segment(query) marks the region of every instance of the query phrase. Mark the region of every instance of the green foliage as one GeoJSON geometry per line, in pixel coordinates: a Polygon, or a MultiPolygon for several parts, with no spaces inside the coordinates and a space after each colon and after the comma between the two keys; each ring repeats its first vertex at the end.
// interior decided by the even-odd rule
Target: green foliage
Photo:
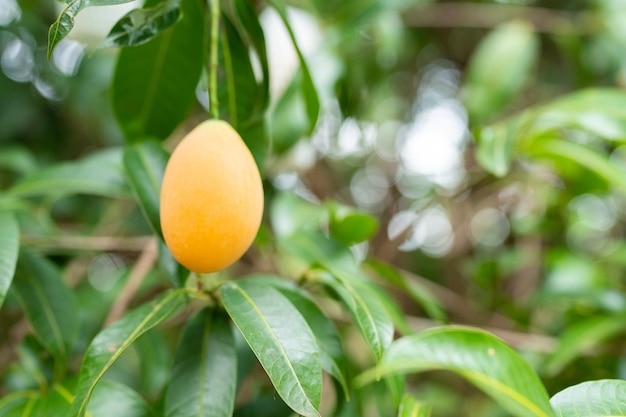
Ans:
{"type": "Polygon", "coordinates": [[[86,7],[122,4],[127,0],[72,0],[53,10],[37,1],[9,4],[0,24],[0,372],[0,416],[140,417],[237,416],[453,416],[462,415],[540,417],[623,416],[625,407],[623,339],[626,298],[624,294],[626,209],[626,111],[623,4],[614,1],[558,2],[361,0],[304,2],[229,0],[152,0],[119,16],[96,42],[82,34],[76,16],[86,7]],[[209,114],[233,124],[253,154],[265,181],[264,221],[252,248],[236,265],[212,275],[195,274],[178,264],[163,241],[159,217],[160,186],[171,149],[182,135],[209,114]]]}

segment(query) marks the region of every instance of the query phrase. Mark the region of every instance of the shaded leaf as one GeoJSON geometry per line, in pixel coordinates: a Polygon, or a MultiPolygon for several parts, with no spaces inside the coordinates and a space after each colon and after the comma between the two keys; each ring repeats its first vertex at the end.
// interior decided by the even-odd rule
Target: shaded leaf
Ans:
{"type": "Polygon", "coordinates": [[[71,417],[83,417],[93,390],[104,374],[130,345],[143,334],[175,314],[184,304],[186,300],[186,290],[179,289],[166,292],[153,301],[136,308],[121,319],[101,331],[93,340],[87,349],[81,369],[76,394],[76,399],[72,405],[71,417]]]}
{"type": "Polygon", "coordinates": [[[145,399],[138,393],[125,384],[110,380],[102,380],[95,388],[91,397],[87,410],[91,417],[107,417],[111,416],[120,417],[148,417],[153,415],[149,406],[145,399]]]}
{"type": "Polygon", "coordinates": [[[113,27],[105,39],[100,45],[101,48],[112,47],[119,47],[136,46],[141,45],[151,40],[160,33],[171,27],[181,19],[180,0],[171,0],[160,3],[155,6],[141,9],[133,9],[120,19],[113,27]]]}
{"type": "Polygon", "coordinates": [[[146,219],[154,231],[162,238],[159,213],[160,191],[164,172],[169,156],[159,143],[150,140],[126,146],[124,150],[123,161],[130,185],[136,197],[140,207],[146,219]]]}
{"type": "Polygon", "coordinates": [[[179,288],[184,286],[187,278],[190,274],[189,270],[176,261],[169,249],[162,239],[158,241],[159,251],[159,256],[158,260],[160,268],[164,271],[169,281],[174,287],[179,288]]]}
{"type": "Polygon", "coordinates": [[[81,194],[114,197],[127,194],[128,190],[122,167],[122,148],[112,148],[106,150],[95,152],[77,161],[60,163],[44,169],[39,170],[17,182],[8,192],[14,195],[22,196],[81,194]]]}
{"type": "Polygon", "coordinates": [[[16,274],[13,285],[21,305],[37,338],[55,357],[64,360],[69,356],[77,336],[78,325],[74,295],[65,283],[59,271],[54,264],[47,259],[22,249],[18,260],[16,274]]]}
{"type": "Polygon", "coordinates": [[[561,372],[564,367],[581,354],[626,331],[624,327],[624,321],[626,317],[622,315],[593,317],[578,321],[570,325],[558,338],[558,345],[555,351],[550,354],[545,365],[545,372],[551,375],[561,372]]]}
{"type": "Polygon", "coordinates": [[[558,393],[551,398],[550,402],[556,412],[558,417],[622,417],[626,416],[626,381],[622,380],[605,380],[589,381],[569,387],[558,393]]]}
{"type": "Polygon", "coordinates": [[[481,330],[456,326],[447,326],[428,330],[398,339],[390,346],[378,367],[359,376],[358,383],[364,383],[391,373],[408,373],[435,370],[448,370],[462,376],[482,390],[512,415],[520,417],[552,417],[554,414],[544,387],[532,368],[516,351],[494,336],[481,330]]]}
{"type": "Polygon", "coordinates": [[[29,412],[38,400],[38,396],[36,391],[17,391],[0,398],[0,415],[4,417],[26,417],[33,416],[32,412],[29,412]]]}
{"type": "Polygon", "coordinates": [[[5,211],[0,211],[0,245],[0,308],[1,308],[14,276],[16,267],[20,244],[20,235],[19,226],[12,212],[5,211]]]}
{"type": "Polygon", "coordinates": [[[165,402],[165,417],[228,417],[232,416],[236,392],[237,372],[237,356],[232,329],[226,316],[216,311],[203,310],[187,323],[175,359],[173,373],[167,392],[165,402]]]}
{"type": "Polygon", "coordinates": [[[431,413],[431,408],[429,404],[425,404],[408,394],[405,394],[402,399],[399,409],[398,413],[398,417],[430,417],[431,413]]]}
{"type": "Polygon", "coordinates": [[[304,416],[319,416],[318,409],[321,400],[322,374],[321,360],[315,337],[304,318],[285,296],[270,286],[256,284],[249,280],[224,284],[220,290],[224,306],[264,368],[281,398],[295,411],[304,416]]]}
{"type": "Polygon", "coordinates": [[[183,18],[175,26],[159,34],[149,42],[132,48],[123,48],[119,53],[112,86],[112,100],[114,113],[125,135],[127,141],[134,142],[150,136],[163,140],[185,119],[195,102],[195,91],[202,70],[204,55],[203,49],[204,13],[199,3],[194,0],[181,0],[183,18]]]}
{"type": "Polygon", "coordinates": [[[300,62],[300,67],[289,86],[278,102],[272,115],[272,142],[276,151],[281,152],[286,150],[302,137],[312,133],[316,125],[320,109],[320,102],[317,90],[313,82],[308,65],[299,47],[289,20],[286,6],[281,2],[272,0],[268,3],[276,10],[284,24],[291,38],[300,62]]]}

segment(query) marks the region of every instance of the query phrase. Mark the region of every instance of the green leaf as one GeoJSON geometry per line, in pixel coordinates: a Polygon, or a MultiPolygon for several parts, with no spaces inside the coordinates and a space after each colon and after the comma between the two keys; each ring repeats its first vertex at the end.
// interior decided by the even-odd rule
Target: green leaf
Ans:
{"type": "Polygon", "coordinates": [[[330,287],[339,297],[349,312],[355,324],[367,343],[376,361],[380,361],[385,351],[392,342],[394,330],[393,324],[388,312],[375,291],[367,285],[356,282],[349,278],[349,273],[335,269],[331,275],[322,275],[324,283],[330,287]]]}
{"type": "Polygon", "coordinates": [[[165,417],[229,417],[233,414],[236,391],[237,373],[237,357],[232,329],[226,316],[216,311],[202,310],[186,326],[176,354],[172,376],[165,400],[165,417]]]}
{"type": "Polygon", "coordinates": [[[513,157],[515,148],[519,138],[522,121],[522,119],[515,119],[512,123],[500,126],[496,128],[488,126],[479,131],[477,135],[477,141],[476,158],[480,165],[488,172],[498,177],[503,177],[509,172],[513,157]]]}
{"type": "Polygon", "coordinates": [[[70,354],[77,336],[78,326],[78,318],[76,314],[76,302],[73,294],[64,282],[59,270],[47,259],[22,249],[19,257],[13,287],[36,336],[43,346],[58,359],[65,360],[70,354]]]}
{"type": "MultiPolygon", "coordinates": [[[[146,401],[136,392],[129,387],[121,383],[110,380],[103,380],[96,388],[93,393],[88,409],[88,415],[91,417],[107,417],[113,415],[117,417],[151,417],[152,413],[146,401]]],[[[73,380],[68,385],[54,384],[45,396],[39,401],[36,408],[36,415],[51,417],[66,417],[70,411],[71,404],[74,399],[72,392],[73,380]]]]}
{"type": "Polygon", "coordinates": [[[38,400],[38,393],[35,391],[17,391],[4,396],[5,397],[0,398],[0,415],[4,417],[26,417],[33,416],[33,414],[27,410],[32,410],[34,405],[38,400]]]}
{"type": "Polygon", "coordinates": [[[159,258],[158,260],[160,268],[164,271],[169,281],[174,287],[179,288],[184,286],[187,278],[190,274],[189,270],[177,262],[175,258],[174,258],[166,244],[161,240],[158,241],[159,251],[159,258]]]}
{"type": "Polygon", "coordinates": [[[346,206],[337,204],[329,204],[330,217],[329,222],[329,230],[331,235],[345,245],[350,245],[365,241],[373,237],[378,230],[378,221],[372,215],[362,212],[356,210],[346,206]]]}
{"type": "Polygon", "coordinates": [[[626,141],[626,92],[618,88],[589,88],[576,91],[561,97],[546,105],[537,112],[532,131],[536,134],[566,128],[571,128],[583,130],[603,139],[614,141],[626,141]]]}
{"type": "Polygon", "coordinates": [[[250,46],[244,43],[242,28],[236,26],[228,15],[222,14],[222,21],[223,28],[219,50],[220,68],[218,72],[218,91],[220,107],[220,118],[228,121],[238,132],[253,154],[258,165],[262,166],[269,151],[269,139],[266,132],[264,113],[268,104],[263,85],[259,85],[251,63],[250,46]]]}
{"type": "Polygon", "coordinates": [[[531,367],[516,351],[496,337],[481,330],[456,326],[447,326],[428,330],[398,339],[390,346],[378,367],[368,371],[358,377],[357,383],[361,384],[391,373],[408,373],[435,370],[446,370],[451,371],[465,378],[491,397],[512,415],[519,417],[554,417],[545,388],[531,367]]]}
{"type": "Polygon", "coordinates": [[[122,167],[122,148],[111,148],[106,150],[95,152],[77,161],[60,163],[44,169],[39,170],[17,182],[9,191],[12,195],[24,197],[28,196],[49,195],[82,194],[110,197],[117,197],[127,194],[128,190],[122,167]]]}
{"type": "Polygon", "coordinates": [[[319,229],[324,214],[324,210],[321,206],[313,204],[290,192],[283,192],[278,194],[271,200],[270,215],[270,219],[274,233],[279,237],[287,237],[303,229],[314,230],[319,229]]]}
{"type": "Polygon", "coordinates": [[[325,315],[309,294],[292,282],[275,276],[256,275],[247,277],[257,283],[272,285],[282,293],[300,313],[306,321],[317,340],[321,359],[322,369],[327,372],[337,380],[342,388],[346,397],[349,398],[349,392],[345,370],[346,359],[342,348],[340,336],[334,322],[325,315]]]}
{"type": "Polygon", "coordinates": [[[131,145],[127,145],[124,150],[123,161],[127,176],[132,190],[146,219],[154,231],[162,238],[159,213],[160,191],[164,172],[168,159],[169,155],[158,142],[150,140],[131,145]]]}
{"type": "Polygon", "coordinates": [[[71,417],[83,417],[93,390],[104,374],[130,345],[143,334],[177,313],[185,303],[187,292],[183,288],[166,292],[153,301],[136,308],[121,319],[101,331],[93,340],[87,349],[81,369],[76,394],[76,398],[72,405],[71,417]]]}
{"type": "Polygon", "coordinates": [[[612,316],[593,317],[587,318],[572,324],[559,336],[557,349],[549,355],[544,366],[545,372],[551,375],[555,375],[561,372],[563,368],[578,356],[584,352],[589,351],[606,341],[626,331],[624,327],[625,315],[621,314],[612,316]]]}
{"type": "Polygon", "coordinates": [[[275,150],[281,152],[292,146],[298,139],[313,132],[318,119],[320,108],[320,102],[317,90],[313,82],[308,65],[299,47],[289,20],[286,6],[281,2],[272,0],[268,3],[276,10],[284,24],[291,38],[300,62],[300,68],[288,88],[278,102],[272,115],[272,137],[275,150]]]}
{"type": "Polygon", "coordinates": [[[609,159],[608,157],[597,152],[584,145],[560,139],[547,139],[543,140],[537,140],[530,148],[529,153],[536,157],[564,158],[575,162],[594,173],[614,187],[626,192],[626,177],[621,169],[617,168],[609,159]]]}
{"type": "Polygon", "coordinates": [[[499,113],[523,88],[528,76],[538,57],[538,38],[531,24],[521,21],[513,21],[501,25],[494,29],[479,43],[468,64],[464,92],[464,101],[472,118],[477,122],[483,121],[499,113]]]}
{"type": "Polygon", "coordinates": [[[220,289],[224,306],[264,368],[281,398],[296,412],[306,417],[319,416],[318,408],[321,400],[322,380],[322,371],[321,360],[315,337],[302,315],[279,291],[269,286],[256,284],[250,280],[226,283],[220,289]]]}
{"type": "Polygon", "coordinates": [[[48,31],[48,39],[47,56],[50,60],[54,49],[62,39],[66,37],[74,27],[74,20],[76,16],[84,7],[91,6],[100,6],[121,4],[129,2],[133,0],[71,0],[69,1],[65,1],[66,6],[62,11],[56,21],[52,23],[48,31]]]}
{"type": "Polygon", "coordinates": [[[180,0],[171,0],[160,3],[155,6],[141,9],[133,9],[124,16],[115,24],[106,38],[100,45],[99,48],[137,46],[147,43],[160,33],[178,23],[181,17],[180,0]]]}
{"type": "Polygon", "coordinates": [[[431,406],[419,401],[410,395],[409,394],[405,394],[402,399],[399,409],[398,413],[398,417],[431,417],[431,406]]]}
{"type": "Polygon", "coordinates": [[[120,417],[149,417],[153,416],[150,407],[144,398],[138,393],[126,385],[112,380],[102,380],[95,388],[91,397],[87,410],[91,417],[107,417],[111,416],[120,417]]]}
{"type": "Polygon", "coordinates": [[[152,41],[135,47],[123,48],[120,52],[116,66],[112,88],[112,99],[114,113],[125,135],[127,141],[132,142],[151,136],[163,140],[185,119],[195,102],[195,93],[202,69],[204,56],[203,46],[204,14],[199,2],[192,0],[181,0],[183,17],[177,25],[157,35],[152,41]]]}
{"type": "Polygon", "coordinates": [[[382,278],[408,295],[422,307],[423,307],[428,316],[438,321],[443,322],[447,321],[446,313],[440,302],[430,290],[424,286],[405,276],[392,265],[388,264],[376,259],[369,259],[365,264],[378,274],[382,278]]]}
{"type": "Polygon", "coordinates": [[[349,250],[334,239],[328,238],[320,233],[303,230],[299,232],[278,241],[284,251],[297,257],[312,266],[321,266],[331,274],[320,274],[319,278],[337,294],[349,311],[354,322],[364,337],[376,360],[380,360],[384,351],[392,341],[394,329],[392,321],[386,308],[384,302],[376,291],[371,288],[372,283],[368,281],[361,273],[357,264],[349,250]]]}
{"type": "Polygon", "coordinates": [[[19,252],[20,242],[20,235],[19,226],[12,212],[5,211],[0,211],[0,242],[0,308],[1,308],[14,276],[19,252]]]}
{"type": "Polygon", "coordinates": [[[86,2],[85,0],[73,0],[67,4],[55,22],[49,27],[48,36],[48,41],[47,56],[50,60],[54,49],[59,42],[69,34],[73,27],[75,15],[85,6],[86,2]]]}
{"type": "Polygon", "coordinates": [[[550,401],[558,417],[622,417],[626,416],[626,381],[622,380],[608,380],[587,381],[567,388],[553,396],[550,401]]]}
{"type": "Polygon", "coordinates": [[[251,3],[246,0],[234,0],[234,6],[233,10],[234,18],[234,22],[240,33],[246,42],[247,46],[255,52],[260,64],[262,77],[260,87],[257,98],[260,111],[264,111],[269,106],[269,67],[264,33],[256,11],[251,3]]]}

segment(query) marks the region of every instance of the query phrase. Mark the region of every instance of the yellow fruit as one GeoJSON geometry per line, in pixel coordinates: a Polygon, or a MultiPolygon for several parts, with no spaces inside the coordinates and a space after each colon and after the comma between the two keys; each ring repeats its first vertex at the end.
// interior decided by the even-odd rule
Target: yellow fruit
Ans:
{"type": "Polygon", "coordinates": [[[252,243],[261,223],[264,201],[261,178],[256,164],[251,153],[237,132],[226,121],[210,120],[200,124],[185,136],[172,153],[165,170],[160,197],[160,220],[165,241],[172,254],[183,265],[194,272],[207,273],[222,270],[235,262],[245,253],[252,243]]]}

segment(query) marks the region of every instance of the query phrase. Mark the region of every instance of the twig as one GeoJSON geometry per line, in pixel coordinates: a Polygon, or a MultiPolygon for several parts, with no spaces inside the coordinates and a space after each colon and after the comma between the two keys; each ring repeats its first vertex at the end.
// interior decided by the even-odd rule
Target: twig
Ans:
{"type": "Polygon", "coordinates": [[[108,236],[42,236],[24,235],[21,239],[22,244],[26,246],[32,247],[44,250],[69,250],[92,251],[121,251],[138,252],[143,250],[151,239],[151,236],[136,236],[130,237],[108,236]]]}
{"type": "Polygon", "coordinates": [[[421,6],[415,6],[404,13],[403,17],[406,25],[414,27],[454,28],[462,27],[467,28],[492,28],[502,23],[515,19],[521,19],[530,22],[538,32],[550,33],[562,35],[583,35],[593,33],[597,26],[594,22],[592,14],[586,11],[574,12],[554,10],[545,8],[509,5],[450,2],[444,3],[433,3],[421,6]]]}
{"type": "Polygon", "coordinates": [[[140,286],[143,279],[152,268],[158,257],[158,250],[156,238],[151,238],[145,245],[142,252],[130,273],[129,277],[115,302],[112,307],[105,321],[105,327],[119,319],[127,309],[140,286]]]}
{"type": "Polygon", "coordinates": [[[208,88],[210,104],[209,109],[212,118],[217,119],[219,118],[219,105],[218,94],[217,75],[219,63],[219,56],[218,52],[219,46],[219,23],[220,9],[219,0],[210,0],[210,30],[211,28],[210,39],[209,84],[208,88]]]}

